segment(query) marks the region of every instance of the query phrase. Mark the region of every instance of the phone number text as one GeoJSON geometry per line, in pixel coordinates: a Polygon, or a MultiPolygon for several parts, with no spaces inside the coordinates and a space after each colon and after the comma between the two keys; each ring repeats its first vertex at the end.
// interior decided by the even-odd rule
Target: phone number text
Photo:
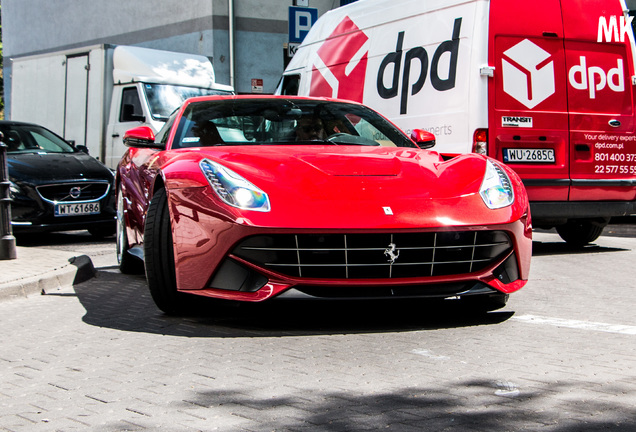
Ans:
{"type": "Polygon", "coordinates": [[[636,153],[596,153],[594,158],[596,162],[636,162],[636,153]]]}
{"type": "Polygon", "coordinates": [[[595,165],[595,173],[600,174],[625,174],[636,175],[636,166],[618,165],[595,165]]]}

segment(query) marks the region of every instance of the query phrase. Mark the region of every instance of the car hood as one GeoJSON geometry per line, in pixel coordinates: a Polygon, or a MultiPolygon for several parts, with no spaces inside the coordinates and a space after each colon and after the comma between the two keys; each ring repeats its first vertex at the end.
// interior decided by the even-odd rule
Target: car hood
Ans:
{"type": "MultiPolygon", "coordinates": [[[[466,225],[507,223],[527,210],[527,201],[502,211],[494,211],[487,208],[478,194],[486,168],[486,157],[468,154],[445,160],[436,152],[405,148],[341,146],[260,146],[255,152],[255,147],[238,147],[223,151],[211,149],[189,154],[187,158],[197,162],[204,158],[216,161],[233,170],[267,193],[271,203],[271,211],[266,213],[236,210],[235,218],[249,225],[316,228],[415,227],[449,225],[466,225]]],[[[184,173],[169,169],[167,175],[172,187],[179,187],[177,178],[184,178],[184,173]]]]}
{"type": "Polygon", "coordinates": [[[268,193],[273,194],[281,193],[308,196],[315,200],[320,199],[331,201],[336,197],[351,193],[351,198],[359,198],[361,193],[370,194],[374,198],[390,197],[450,198],[478,192],[486,169],[485,158],[473,155],[460,157],[445,162],[437,152],[406,148],[351,146],[266,146],[254,151],[254,147],[224,153],[202,152],[202,156],[207,156],[240,174],[268,193]]]}
{"type": "Polygon", "coordinates": [[[12,181],[27,183],[36,185],[54,182],[82,179],[102,179],[110,181],[114,178],[108,169],[93,157],[81,152],[75,153],[25,153],[11,154],[7,157],[9,176],[12,181]]]}

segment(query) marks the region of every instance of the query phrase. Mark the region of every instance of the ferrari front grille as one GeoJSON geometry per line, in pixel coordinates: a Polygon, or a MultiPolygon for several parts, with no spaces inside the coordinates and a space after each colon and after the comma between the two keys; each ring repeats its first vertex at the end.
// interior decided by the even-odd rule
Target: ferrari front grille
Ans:
{"type": "Polygon", "coordinates": [[[101,199],[107,195],[110,189],[110,184],[105,181],[101,182],[71,182],[59,184],[45,185],[37,187],[38,194],[46,201],[59,203],[64,202],[77,202],[96,201],[101,199]]]}
{"type": "Polygon", "coordinates": [[[430,277],[463,274],[481,271],[509,254],[512,249],[510,238],[504,231],[461,231],[451,232],[347,234],[280,234],[252,236],[245,239],[233,251],[234,255],[254,264],[288,276],[317,279],[364,279],[430,277]]]}

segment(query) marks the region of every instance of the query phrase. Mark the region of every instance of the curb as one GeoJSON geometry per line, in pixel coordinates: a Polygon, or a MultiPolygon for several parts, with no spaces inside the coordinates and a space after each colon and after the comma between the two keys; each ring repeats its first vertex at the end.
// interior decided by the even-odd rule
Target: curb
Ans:
{"type": "Polygon", "coordinates": [[[67,264],[63,264],[60,268],[48,271],[36,276],[31,276],[6,283],[0,284],[0,301],[5,301],[20,298],[25,298],[34,294],[48,294],[86,281],[92,278],[96,275],[96,271],[90,258],[86,254],[69,258],[67,264]]]}

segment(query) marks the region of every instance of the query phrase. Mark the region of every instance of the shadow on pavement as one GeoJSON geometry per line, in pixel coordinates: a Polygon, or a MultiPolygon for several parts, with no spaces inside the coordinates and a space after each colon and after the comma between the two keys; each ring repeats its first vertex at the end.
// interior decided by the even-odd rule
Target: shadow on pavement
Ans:
{"type": "MultiPolygon", "coordinates": [[[[533,256],[568,255],[589,253],[623,252],[627,249],[602,247],[594,243],[588,245],[583,248],[570,246],[558,237],[556,229],[552,229],[535,229],[535,232],[542,233],[550,233],[555,234],[556,241],[552,242],[543,242],[536,240],[536,235],[533,244],[533,256]]],[[[613,218],[608,226],[603,230],[602,237],[611,237],[636,238],[636,216],[629,216],[627,217],[621,217],[613,218]]]]}
{"type": "Polygon", "coordinates": [[[231,303],[195,296],[188,300],[187,314],[183,316],[167,316],[157,309],[150,296],[143,276],[127,276],[114,272],[99,271],[96,278],[74,287],[77,296],[86,311],[83,321],[92,325],[120,330],[192,337],[268,337],[409,331],[497,324],[507,321],[514,313],[509,311],[475,314],[463,309],[451,301],[396,300],[388,301],[367,301],[277,300],[259,304],[231,303]]]}
{"type": "Polygon", "coordinates": [[[66,231],[62,232],[42,233],[21,233],[15,234],[17,246],[26,247],[36,247],[80,245],[87,244],[95,245],[96,244],[107,244],[115,242],[115,236],[96,237],[85,231],[66,231]]]}
{"type": "Polygon", "coordinates": [[[604,247],[593,243],[582,247],[574,247],[562,241],[550,242],[543,242],[534,240],[532,247],[532,256],[570,255],[581,254],[599,253],[620,252],[628,251],[627,249],[619,248],[604,247]]]}
{"type": "MultiPolygon", "coordinates": [[[[316,391],[301,399],[288,397],[258,398],[242,389],[200,392],[195,393],[192,400],[181,401],[184,410],[191,404],[213,409],[225,406],[236,407],[242,417],[255,421],[258,413],[268,412],[265,422],[262,415],[258,417],[258,429],[266,430],[309,430],[313,427],[323,431],[377,430],[468,431],[513,431],[548,430],[552,432],[594,432],[599,431],[631,432],[636,430],[636,409],[623,407],[619,410],[615,405],[601,398],[584,402],[572,397],[554,405],[554,392],[576,395],[583,383],[593,387],[594,383],[562,382],[551,384],[538,384],[531,387],[517,388],[513,383],[482,380],[459,380],[446,390],[437,386],[402,389],[389,393],[352,394],[346,391],[316,391]]],[[[617,393],[624,392],[626,388],[615,388],[617,393]]]]}

